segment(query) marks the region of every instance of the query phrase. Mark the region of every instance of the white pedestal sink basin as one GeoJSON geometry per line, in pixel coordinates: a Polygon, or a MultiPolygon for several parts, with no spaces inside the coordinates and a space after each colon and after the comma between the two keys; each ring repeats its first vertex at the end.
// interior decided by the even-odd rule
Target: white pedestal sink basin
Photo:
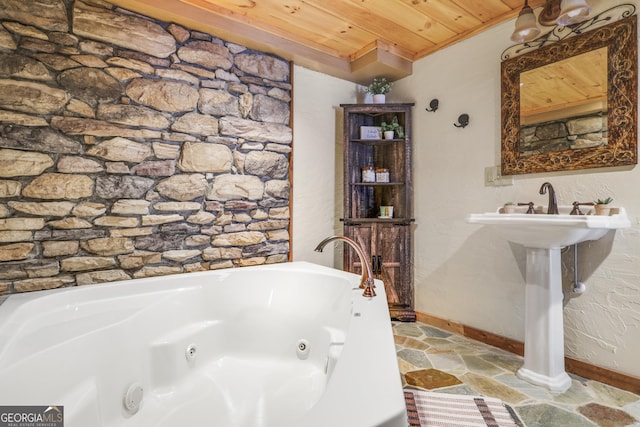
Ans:
{"type": "Polygon", "coordinates": [[[564,368],[563,300],[560,251],[562,247],[590,240],[596,240],[604,236],[609,230],[630,227],[630,222],[623,208],[616,209],[612,216],[578,215],[568,215],[572,207],[559,207],[560,215],[514,213],[510,214],[495,213],[471,214],[466,222],[490,226],[499,235],[509,241],[523,245],[526,249],[525,322],[525,351],[524,364],[518,371],[517,375],[528,382],[546,387],[555,392],[564,392],[571,386],[571,380],[564,368]]]}

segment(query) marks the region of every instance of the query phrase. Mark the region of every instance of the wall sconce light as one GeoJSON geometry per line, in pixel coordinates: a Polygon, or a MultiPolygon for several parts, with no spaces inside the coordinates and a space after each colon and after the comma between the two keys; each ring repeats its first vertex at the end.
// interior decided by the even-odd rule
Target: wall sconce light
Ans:
{"type": "Polygon", "coordinates": [[[426,108],[424,109],[428,112],[434,112],[438,109],[439,105],[439,100],[437,99],[432,99],[430,102],[429,107],[431,108],[426,108]]]}
{"type": "MultiPolygon", "coordinates": [[[[579,23],[588,18],[591,9],[585,0],[546,0],[545,6],[538,17],[538,22],[544,26],[550,26],[554,25],[567,26],[579,23]]],[[[515,29],[511,37],[512,42],[521,43],[531,41],[535,39],[541,32],[536,23],[536,19],[532,9],[528,4],[528,0],[525,0],[524,5],[516,21],[515,29]]]]}
{"type": "Polygon", "coordinates": [[[465,128],[469,123],[469,115],[467,114],[461,114],[458,118],[458,123],[454,123],[454,126],[460,128],[465,128]]]}

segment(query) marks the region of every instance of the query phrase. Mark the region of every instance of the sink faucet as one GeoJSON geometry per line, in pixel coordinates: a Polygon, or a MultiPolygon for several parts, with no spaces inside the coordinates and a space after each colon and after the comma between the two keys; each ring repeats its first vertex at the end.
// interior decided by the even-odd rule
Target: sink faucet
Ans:
{"type": "Polygon", "coordinates": [[[366,257],[361,247],[353,240],[345,236],[339,235],[335,235],[327,238],[320,242],[314,250],[321,253],[326,244],[334,240],[342,240],[353,248],[357,252],[362,268],[362,275],[359,288],[364,289],[363,296],[368,297],[372,297],[376,296],[375,292],[373,288],[375,287],[372,273],[370,265],[366,261],[366,257]]]}
{"type": "Polygon", "coordinates": [[[548,182],[544,182],[538,192],[542,195],[546,194],[548,189],[549,198],[547,214],[559,214],[558,209],[556,197],[554,187],[548,182]]]}

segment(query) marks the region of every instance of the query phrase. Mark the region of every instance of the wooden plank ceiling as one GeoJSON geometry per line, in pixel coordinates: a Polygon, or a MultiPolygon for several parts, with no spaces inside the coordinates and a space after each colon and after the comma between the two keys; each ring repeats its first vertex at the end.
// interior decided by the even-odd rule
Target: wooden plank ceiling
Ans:
{"type": "Polygon", "coordinates": [[[607,111],[608,77],[607,62],[607,48],[603,47],[567,59],[549,64],[520,74],[520,117],[521,125],[526,125],[551,121],[561,117],[579,116],[596,112],[607,111]]]}
{"type": "MultiPolygon", "coordinates": [[[[119,6],[163,20],[214,34],[226,40],[259,50],[273,53],[306,67],[355,82],[367,83],[375,76],[385,76],[392,80],[410,75],[413,62],[449,45],[469,37],[518,14],[523,5],[523,0],[108,0],[119,6]]],[[[543,4],[545,0],[529,0],[529,5],[535,8],[543,4]]]]}

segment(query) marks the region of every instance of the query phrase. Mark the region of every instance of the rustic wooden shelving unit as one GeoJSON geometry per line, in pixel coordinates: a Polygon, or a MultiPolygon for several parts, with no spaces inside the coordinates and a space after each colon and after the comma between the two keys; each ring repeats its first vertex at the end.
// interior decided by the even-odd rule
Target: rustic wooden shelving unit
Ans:
{"type": "MultiPolygon", "coordinates": [[[[343,104],[344,118],[344,235],[359,243],[365,251],[375,276],[384,282],[392,318],[403,321],[416,321],[413,300],[412,265],[412,199],[411,163],[412,153],[411,130],[411,118],[413,103],[398,103],[394,104],[343,104]],[[404,137],[393,139],[361,139],[361,126],[379,126],[382,121],[390,122],[395,115],[404,130],[404,137]],[[362,182],[362,167],[387,168],[389,172],[389,182],[362,182]],[[394,206],[393,218],[379,218],[379,207],[384,206],[394,206]]],[[[360,274],[362,267],[354,251],[344,250],[344,269],[360,274]]]]}

